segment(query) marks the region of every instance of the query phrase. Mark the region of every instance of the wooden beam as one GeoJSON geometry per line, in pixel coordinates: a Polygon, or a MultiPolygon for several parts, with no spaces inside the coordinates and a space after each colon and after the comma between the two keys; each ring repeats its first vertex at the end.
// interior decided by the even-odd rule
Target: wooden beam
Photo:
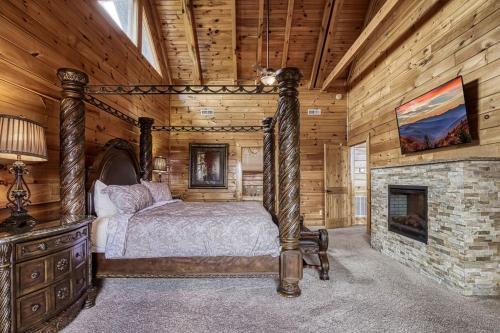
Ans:
{"type": "Polygon", "coordinates": [[[264,28],[263,30],[264,22],[264,0],[259,0],[259,8],[258,19],[257,40],[257,48],[256,65],[261,67],[262,55],[263,40],[263,36],[264,28]]]}
{"type": "Polygon", "coordinates": [[[236,0],[232,0],[231,3],[231,10],[232,32],[232,54],[233,78],[234,84],[237,84],[238,78],[238,68],[237,47],[237,19],[236,4],[236,0]]]}
{"type": "Polygon", "coordinates": [[[317,76],[314,87],[318,87],[323,81],[325,77],[325,72],[327,69],[327,61],[329,58],[329,52],[331,43],[336,31],[342,10],[344,0],[335,0],[335,1],[330,18],[328,29],[325,40],[325,43],[322,52],[322,54],[317,76]]]}
{"type": "Polygon", "coordinates": [[[187,43],[188,51],[193,62],[193,81],[197,84],[202,84],[203,79],[202,75],[200,57],[199,52],[193,14],[192,11],[192,0],[181,0],[182,10],[182,15],[184,23],[186,37],[187,43]]]}
{"type": "Polygon", "coordinates": [[[377,30],[385,21],[385,20],[392,12],[403,0],[387,0],[379,11],[375,15],[373,19],[369,23],[339,62],[331,72],[323,83],[321,90],[326,90],[333,81],[338,78],[359,53],[371,38],[377,30]]]}
{"type": "Polygon", "coordinates": [[[323,17],[319,35],[318,38],[314,60],[310,78],[309,83],[309,90],[314,88],[320,64],[324,46],[325,46],[325,39],[332,12],[333,4],[334,0],[327,0],[325,3],[325,7],[323,11],[323,17]]]}
{"type": "MultiPolygon", "coordinates": [[[[365,29],[370,20],[373,18],[375,8],[376,8],[378,1],[376,0],[370,0],[365,16],[363,25],[363,29],[365,29]]],[[[351,81],[352,73],[355,66],[357,62],[359,55],[359,54],[355,57],[351,63],[349,67],[348,73],[346,81],[346,86],[351,81]]]]}
{"type": "Polygon", "coordinates": [[[287,14],[285,32],[284,42],[282,55],[281,68],[285,68],[287,66],[288,54],[289,44],[291,31],[291,27],[293,19],[294,5],[294,0],[288,0],[287,14]]]}
{"type": "Polygon", "coordinates": [[[157,53],[162,74],[164,81],[171,85],[173,84],[168,63],[168,58],[166,49],[164,41],[162,37],[162,32],[160,26],[160,21],[157,9],[157,7],[152,4],[150,0],[143,0],[144,6],[145,11],[146,9],[146,15],[151,18],[150,23],[153,27],[152,31],[153,37],[155,44],[155,50],[157,53]]]}

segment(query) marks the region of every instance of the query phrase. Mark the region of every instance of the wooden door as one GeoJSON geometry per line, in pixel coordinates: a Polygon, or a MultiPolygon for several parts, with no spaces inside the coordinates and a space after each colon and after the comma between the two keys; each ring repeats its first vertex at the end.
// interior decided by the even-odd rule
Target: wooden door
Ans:
{"type": "Polygon", "coordinates": [[[348,171],[348,148],[342,145],[326,144],[324,147],[324,164],[325,204],[325,226],[328,228],[336,228],[350,226],[349,210],[348,171]]]}

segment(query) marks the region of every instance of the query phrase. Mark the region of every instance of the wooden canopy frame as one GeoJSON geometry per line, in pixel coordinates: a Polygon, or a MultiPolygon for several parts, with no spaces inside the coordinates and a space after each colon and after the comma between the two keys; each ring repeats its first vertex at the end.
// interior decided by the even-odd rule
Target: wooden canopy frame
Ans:
{"type": "MultiPolygon", "coordinates": [[[[138,121],[88,94],[114,94],[121,95],[139,94],[143,95],[154,94],[225,94],[229,93],[248,94],[276,94],[276,87],[250,86],[161,86],[155,85],[119,86],[87,86],[89,80],[85,73],[75,69],[61,68],[57,73],[62,85],[62,97],[60,103],[61,191],[61,214],[68,223],[76,216],[85,215],[85,101],[140,128],[140,150],[139,159],[142,179],[152,179],[152,135],[154,119],[141,116],[138,121]]],[[[279,69],[276,74],[279,90],[278,108],[274,118],[264,119],[264,206],[278,222],[281,249],[280,258],[280,278],[278,292],[282,295],[289,297],[299,296],[301,292],[299,285],[303,272],[303,260],[299,245],[300,231],[300,149],[299,145],[300,129],[300,108],[297,88],[302,75],[296,67],[279,69]],[[277,127],[279,160],[278,172],[279,184],[277,214],[276,205],[274,154],[275,127],[277,127]]],[[[244,131],[245,126],[240,126],[235,131],[244,131]]],[[[249,132],[256,126],[249,126],[249,132]]],[[[229,131],[233,127],[227,127],[225,131],[229,131]]]]}

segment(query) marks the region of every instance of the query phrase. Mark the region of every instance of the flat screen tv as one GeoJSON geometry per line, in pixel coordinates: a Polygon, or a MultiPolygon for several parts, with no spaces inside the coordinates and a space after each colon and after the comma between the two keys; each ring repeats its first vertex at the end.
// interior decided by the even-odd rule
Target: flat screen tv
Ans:
{"type": "Polygon", "coordinates": [[[460,76],[396,108],[396,113],[398,125],[401,150],[403,154],[460,144],[470,143],[471,139],[464,97],[462,77],[460,76]]]}

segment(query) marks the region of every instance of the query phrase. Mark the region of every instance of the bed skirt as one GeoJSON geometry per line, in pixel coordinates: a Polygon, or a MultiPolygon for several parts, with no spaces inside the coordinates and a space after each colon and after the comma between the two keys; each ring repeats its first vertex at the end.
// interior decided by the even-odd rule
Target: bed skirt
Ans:
{"type": "Polygon", "coordinates": [[[98,278],[117,277],[130,278],[134,277],[143,278],[168,278],[233,277],[279,277],[279,257],[266,256],[244,257],[174,257],[153,258],[125,259],[106,259],[104,253],[93,253],[93,260],[95,276],[98,278]]]}

